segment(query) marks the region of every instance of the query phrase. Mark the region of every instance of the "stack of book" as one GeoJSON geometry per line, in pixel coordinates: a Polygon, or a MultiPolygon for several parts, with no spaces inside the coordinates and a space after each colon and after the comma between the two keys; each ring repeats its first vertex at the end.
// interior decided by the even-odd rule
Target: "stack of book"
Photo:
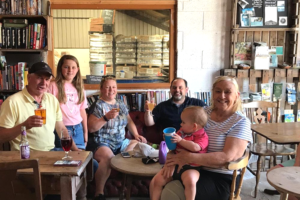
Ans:
{"type": "Polygon", "coordinates": [[[3,26],[0,22],[1,34],[2,44],[2,48],[13,49],[42,49],[46,47],[46,36],[47,38],[46,26],[42,24],[37,23],[31,24],[28,25],[28,20],[26,19],[3,19],[3,26]]]}
{"type": "Polygon", "coordinates": [[[23,62],[19,62],[15,65],[9,65],[7,64],[5,56],[0,56],[0,66],[1,70],[0,79],[0,86],[1,90],[22,90],[27,84],[27,73],[28,75],[27,63],[23,62]]]}
{"type": "Polygon", "coordinates": [[[1,0],[0,3],[0,14],[4,14],[23,15],[42,15],[42,0],[1,0]]]}

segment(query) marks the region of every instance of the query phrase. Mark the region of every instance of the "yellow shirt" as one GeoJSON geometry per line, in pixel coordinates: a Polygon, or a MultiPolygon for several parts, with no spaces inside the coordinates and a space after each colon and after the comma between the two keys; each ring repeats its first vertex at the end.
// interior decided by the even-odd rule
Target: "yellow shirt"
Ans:
{"type": "MultiPolygon", "coordinates": [[[[55,96],[48,93],[44,93],[42,99],[42,104],[46,109],[46,124],[41,127],[35,127],[26,130],[27,132],[27,138],[29,142],[30,149],[34,150],[43,151],[48,151],[54,148],[54,142],[55,138],[54,133],[55,125],[56,121],[62,121],[62,114],[60,108],[59,103],[55,96]]],[[[22,123],[27,120],[29,116],[35,115],[34,110],[38,107],[34,102],[34,98],[30,95],[25,87],[23,90],[7,98],[3,103],[1,107],[0,114],[0,127],[7,128],[12,128],[22,123]]],[[[14,139],[10,142],[11,150],[19,150],[19,145],[21,137],[20,135],[14,139]]],[[[20,132],[21,135],[21,129],[20,132]]]]}

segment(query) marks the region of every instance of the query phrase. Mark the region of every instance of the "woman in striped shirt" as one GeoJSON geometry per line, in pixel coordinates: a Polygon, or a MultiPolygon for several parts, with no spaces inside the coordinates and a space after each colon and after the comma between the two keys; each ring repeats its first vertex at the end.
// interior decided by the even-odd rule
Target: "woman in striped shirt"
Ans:
{"type": "MultiPolygon", "coordinates": [[[[168,154],[166,164],[164,168],[166,176],[172,176],[175,166],[178,165],[178,170],[188,163],[195,163],[202,166],[200,173],[200,177],[197,184],[196,200],[228,200],[230,195],[230,191],[232,179],[232,171],[225,169],[225,165],[243,156],[245,150],[249,142],[252,142],[252,136],[250,126],[250,122],[245,116],[241,114],[241,101],[239,97],[240,95],[237,83],[235,79],[227,76],[220,77],[214,82],[212,92],[212,98],[213,102],[211,107],[205,107],[208,117],[208,122],[204,128],[209,138],[208,152],[204,154],[199,154],[193,153],[183,150],[177,154],[168,154]]],[[[173,181],[166,185],[160,198],[164,200],[169,199],[175,200],[178,199],[184,199],[183,186],[173,181]]]]}

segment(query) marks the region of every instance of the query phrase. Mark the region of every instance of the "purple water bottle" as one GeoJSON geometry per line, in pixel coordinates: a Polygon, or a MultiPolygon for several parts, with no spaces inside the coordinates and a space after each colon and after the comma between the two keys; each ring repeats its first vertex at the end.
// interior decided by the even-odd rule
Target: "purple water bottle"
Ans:
{"type": "Polygon", "coordinates": [[[159,146],[159,163],[161,164],[165,164],[166,160],[166,158],[168,151],[165,141],[162,141],[159,146]]]}
{"type": "Polygon", "coordinates": [[[21,128],[21,134],[20,149],[20,155],[21,159],[29,159],[30,157],[30,151],[29,144],[27,138],[26,132],[26,128],[27,127],[23,126],[21,128]]]}

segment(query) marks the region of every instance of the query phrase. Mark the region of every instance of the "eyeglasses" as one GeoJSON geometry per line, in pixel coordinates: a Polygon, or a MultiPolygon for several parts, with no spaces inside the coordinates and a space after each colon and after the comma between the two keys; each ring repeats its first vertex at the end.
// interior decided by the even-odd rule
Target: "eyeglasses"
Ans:
{"type": "Polygon", "coordinates": [[[236,76],[231,75],[227,75],[225,76],[216,76],[215,79],[217,79],[222,77],[226,78],[225,77],[232,79],[236,79],[236,76]]]}
{"type": "Polygon", "coordinates": [[[116,78],[116,76],[114,75],[104,75],[106,76],[102,76],[102,78],[116,78]]]}

